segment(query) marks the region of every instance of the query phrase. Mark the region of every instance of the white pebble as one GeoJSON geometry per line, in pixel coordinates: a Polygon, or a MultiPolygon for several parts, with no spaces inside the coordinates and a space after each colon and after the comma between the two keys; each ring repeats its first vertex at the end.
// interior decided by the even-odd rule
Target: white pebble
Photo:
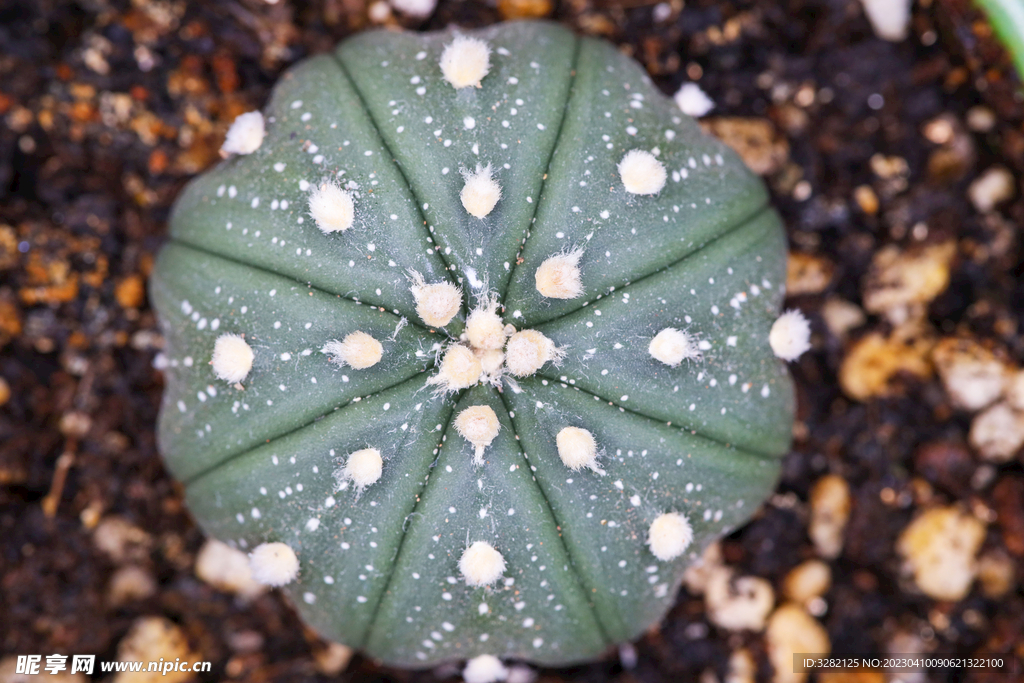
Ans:
{"type": "Polygon", "coordinates": [[[696,83],[688,82],[683,84],[674,96],[674,101],[683,113],[696,118],[704,116],[710,112],[715,106],[714,102],[696,83]]]}
{"type": "Polygon", "coordinates": [[[917,517],[904,529],[896,543],[896,550],[904,559],[904,570],[912,575],[918,588],[929,597],[939,600],[954,602],[965,598],[977,573],[976,556],[985,538],[985,524],[969,513],[955,506],[932,508],[917,517]]]}
{"type": "Polygon", "coordinates": [[[492,655],[484,654],[469,660],[463,671],[463,679],[465,683],[496,683],[507,679],[509,672],[499,659],[492,655]]]}
{"type": "Polygon", "coordinates": [[[907,36],[911,15],[910,9],[913,0],[861,0],[864,11],[876,35],[881,38],[888,41],[897,42],[904,40],[907,36]]]}
{"type": "Polygon", "coordinates": [[[436,8],[437,0],[390,0],[391,6],[396,10],[410,17],[424,18],[430,16],[436,8]]]}

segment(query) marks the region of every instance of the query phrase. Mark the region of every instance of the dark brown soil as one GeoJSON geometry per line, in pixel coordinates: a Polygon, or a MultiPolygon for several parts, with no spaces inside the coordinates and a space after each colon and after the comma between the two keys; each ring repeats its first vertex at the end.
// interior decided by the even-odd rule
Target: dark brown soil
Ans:
{"type": "MultiPolygon", "coordinates": [[[[667,94],[693,79],[715,100],[718,120],[749,116],[767,122],[778,137],[766,176],[789,230],[792,249],[832,272],[823,285],[790,300],[813,319],[815,348],[794,365],[800,412],[779,492],[754,521],[723,542],[728,564],[771,581],[779,595],[786,572],[816,553],[807,533],[809,490],[823,473],[839,474],[850,485],[854,506],[821,619],[838,654],[890,652],[896,634],[914,634],[928,650],[943,653],[1024,652],[1024,608],[1020,564],[1024,551],[1024,472],[1019,461],[985,464],[967,443],[971,414],[955,409],[937,377],[902,377],[864,401],[846,396],[836,376],[853,342],[870,331],[888,332],[891,323],[873,315],[846,340],[828,329],[819,313],[830,295],[861,305],[864,277],[879,248],[955,241],[950,285],[929,304],[924,321],[934,335],[975,338],[1018,367],[1024,362],[1024,254],[1018,232],[1024,216],[1018,181],[1024,169],[1024,108],[1008,60],[966,0],[918,0],[908,40],[894,44],[876,39],[856,0],[690,0],[655,5],[644,0],[501,0],[496,7],[474,0],[442,0],[433,18],[411,29],[485,25],[517,13],[544,13],[580,32],[606,36],[642,62],[667,94]],[[920,509],[956,503],[989,522],[982,552],[1006,552],[1016,566],[1016,581],[1000,597],[986,597],[977,585],[959,602],[938,602],[918,593],[901,574],[895,539],[920,509]],[[969,182],[996,163],[1012,170],[1019,195],[983,216],[966,199],[969,182]],[[968,127],[968,111],[981,104],[994,120],[989,130],[968,127]],[[938,143],[927,125],[943,117],[952,127],[954,140],[938,143]],[[875,154],[898,159],[893,174],[875,154]],[[871,187],[878,206],[855,188],[871,187]]],[[[323,646],[276,593],[245,604],[194,577],[194,559],[204,539],[182,504],[181,488],[163,470],[153,432],[163,382],[152,361],[162,342],[144,288],[174,198],[188,178],[215,162],[226,125],[239,113],[262,106],[282,69],[369,25],[365,0],[283,0],[271,6],[260,0],[9,0],[0,8],[0,313],[0,655],[79,653],[114,659],[119,641],[140,615],[163,615],[182,627],[194,652],[214,665],[208,680],[289,681],[327,679],[313,657],[323,646]],[[108,514],[124,518],[144,532],[128,555],[158,583],[155,593],[111,606],[107,587],[119,563],[97,547],[91,530],[108,514]]],[[[541,672],[542,680],[649,682],[723,679],[730,652],[744,646],[756,657],[758,681],[772,679],[762,633],[730,634],[707,621],[702,597],[683,592],[665,623],[636,644],[637,664],[627,669],[618,656],[570,670],[541,672]]],[[[453,676],[456,669],[416,673],[388,670],[358,656],[339,677],[354,681],[431,681],[453,676]]],[[[1011,681],[1011,673],[932,671],[929,681],[1011,681]]]]}

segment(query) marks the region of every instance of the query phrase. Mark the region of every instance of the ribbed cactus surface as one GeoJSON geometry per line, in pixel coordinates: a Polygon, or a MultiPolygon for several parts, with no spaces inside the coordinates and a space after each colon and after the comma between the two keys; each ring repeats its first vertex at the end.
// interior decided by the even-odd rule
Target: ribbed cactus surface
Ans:
{"type": "Polygon", "coordinates": [[[786,252],[783,232],[760,181],[656,90],[641,69],[606,43],[577,37],[553,24],[524,21],[461,34],[366,33],[347,40],[334,53],[305,60],[283,76],[263,114],[233,130],[225,149],[238,153],[190,184],[174,208],[170,242],[159,257],[150,288],[167,338],[167,388],[158,432],[169,469],[185,484],[189,506],[207,533],[252,553],[257,575],[286,589],[305,619],[323,634],[395,665],[412,667],[487,654],[557,665],[594,658],[611,644],[635,638],[667,611],[684,571],[710,541],[747,520],[772,489],[789,442],[793,407],[791,382],[767,341],[781,304],[786,252]]]}

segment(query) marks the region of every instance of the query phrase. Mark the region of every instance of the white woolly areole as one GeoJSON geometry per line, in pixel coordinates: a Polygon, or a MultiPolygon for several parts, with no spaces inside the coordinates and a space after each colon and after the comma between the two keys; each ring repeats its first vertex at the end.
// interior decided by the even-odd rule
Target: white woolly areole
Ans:
{"type": "Polygon", "coordinates": [[[450,345],[442,359],[438,373],[427,380],[429,384],[437,384],[441,393],[446,393],[463,389],[474,385],[479,381],[482,370],[480,361],[470,349],[460,344],[450,345]]]}
{"type": "Polygon", "coordinates": [[[500,424],[494,411],[490,406],[480,405],[467,408],[459,413],[454,422],[454,426],[461,436],[475,446],[474,464],[483,465],[483,453],[486,447],[490,445],[500,430],[500,424]]]}
{"type": "Polygon", "coordinates": [[[487,349],[476,349],[474,352],[481,364],[482,373],[486,375],[493,375],[500,374],[503,368],[505,358],[505,354],[501,350],[487,349]]]}
{"type": "Polygon", "coordinates": [[[461,306],[462,290],[455,285],[445,281],[430,284],[426,284],[420,274],[415,271],[409,271],[414,284],[409,288],[416,301],[417,313],[428,326],[443,327],[457,314],[461,306]]]}
{"type": "Polygon", "coordinates": [[[583,252],[580,248],[569,252],[552,256],[545,260],[538,268],[535,274],[535,285],[538,292],[546,297],[560,299],[572,299],[581,296],[584,290],[581,280],[581,273],[578,265],[583,252]]]}
{"type": "Polygon", "coordinates": [[[460,195],[461,202],[467,212],[477,218],[482,219],[492,211],[502,195],[500,185],[492,177],[492,168],[489,163],[485,168],[478,165],[475,172],[464,171],[465,184],[460,195]]]}
{"type": "Polygon", "coordinates": [[[496,312],[496,303],[492,301],[486,305],[474,309],[467,318],[466,325],[466,336],[472,348],[484,350],[498,350],[503,347],[507,336],[504,324],[496,312]]]}
{"type": "Polygon", "coordinates": [[[904,40],[907,36],[911,15],[912,0],[860,0],[863,8],[877,36],[887,41],[898,42],[904,40]]]}
{"type": "Polygon", "coordinates": [[[774,323],[769,334],[769,343],[775,355],[783,360],[792,361],[796,359],[810,348],[810,339],[811,331],[809,322],[799,310],[791,309],[782,314],[774,323]]]}
{"type": "Polygon", "coordinates": [[[557,348],[551,340],[537,330],[525,330],[513,334],[509,340],[505,350],[505,364],[510,374],[519,377],[525,377],[533,374],[548,361],[558,362],[565,353],[561,349],[557,348]]]}
{"type": "Polygon", "coordinates": [[[323,233],[343,232],[352,226],[354,219],[354,204],[351,195],[332,182],[325,182],[316,187],[310,195],[308,203],[310,215],[323,233]]]}
{"type": "Polygon", "coordinates": [[[250,567],[253,579],[261,584],[276,587],[288,584],[297,577],[299,570],[299,561],[293,549],[285,543],[273,542],[258,545],[249,556],[250,567]]]}
{"type": "Polygon", "coordinates": [[[679,513],[664,513],[654,520],[650,526],[647,543],[651,551],[659,560],[668,561],[680,556],[689,546],[693,538],[692,528],[686,517],[679,513]]]}
{"type": "Polygon", "coordinates": [[[355,369],[365,369],[373,366],[381,360],[383,352],[383,347],[380,342],[367,333],[360,331],[356,331],[346,336],[343,341],[333,340],[328,342],[322,347],[321,352],[328,355],[331,361],[340,365],[348,365],[355,369]]]}
{"type": "Polygon", "coordinates": [[[263,115],[258,111],[253,111],[238,115],[227,131],[226,137],[220,151],[224,155],[231,154],[248,155],[259,149],[265,136],[265,127],[263,115]]]}
{"type": "Polygon", "coordinates": [[[220,336],[215,342],[211,363],[214,373],[219,379],[232,383],[238,383],[245,379],[252,367],[255,353],[241,335],[227,333],[220,336]]]}
{"type": "Polygon", "coordinates": [[[391,6],[400,12],[411,17],[424,18],[432,14],[435,9],[437,4],[437,0],[390,0],[391,6]]]}
{"type": "Polygon", "coordinates": [[[445,47],[440,59],[440,67],[444,78],[456,89],[460,89],[472,86],[479,87],[482,80],[488,73],[490,69],[490,47],[485,41],[467,36],[457,35],[452,42],[445,47]]]}
{"type": "Polygon", "coordinates": [[[634,149],[627,152],[617,166],[621,180],[627,192],[640,195],[653,195],[659,193],[666,183],[667,173],[664,166],[652,153],[645,150],[634,149]]]}
{"type": "Polygon", "coordinates": [[[650,342],[648,351],[653,358],[671,367],[677,367],[683,360],[699,358],[701,354],[690,334],[674,328],[664,328],[650,342]]]}
{"type": "Polygon", "coordinates": [[[584,466],[602,474],[604,473],[597,465],[598,446],[591,432],[582,428],[569,426],[562,429],[556,436],[556,443],[559,456],[564,465],[574,471],[578,471],[584,466]]]}
{"type": "Polygon", "coordinates": [[[499,579],[505,571],[506,565],[504,558],[491,544],[483,541],[477,541],[470,545],[464,552],[459,562],[459,568],[467,585],[476,587],[489,586],[499,579]]]}
{"type": "Polygon", "coordinates": [[[492,655],[484,654],[468,660],[462,674],[464,683],[496,683],[500,681],[505,681],[508,677],[509,671],[498,658],[492,655]]]}
{"type": "Polygon", "coordinates": [[[349,455],[345,465],[339,474],[334,475],[339,479],[353,482],[360,490],[371,485],[380,479],[382,473],[383,461],[379,450],[371,447],[355,451],[349,455]]]}
{"type": "Polygon", "coordinates": [[[696,118],[704,116],[712,110],[715,106],[714,102],[696,83],[688,82],[683,84],[674,96],[674,101],[683,113],[696,118]]]}

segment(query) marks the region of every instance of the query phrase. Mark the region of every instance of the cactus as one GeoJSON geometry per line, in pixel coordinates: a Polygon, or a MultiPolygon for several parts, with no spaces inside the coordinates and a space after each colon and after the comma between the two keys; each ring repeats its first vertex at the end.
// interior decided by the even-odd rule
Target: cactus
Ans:
{"type": "Polygon", "coordinates": [[[172,474],[184,483],[188,504],[206,533],[251,553],[254,573],[287,592],[306,621],[322,634],[394,665],[416,667],[485,655],[559,665],[593,659],[612,644],[636,638],[670,608],[684,571],[711,541],[743,523],[772,490],[790,438],[794,394],[784,365],[771,351],[768,336],[781,305],[786,253],[783,230],[762,185],[725,146],[710,138],[660,94],[637,65],[610,46],[547,23],[521,22],[463,34],[364,33],[294,67],[278,83],[262,120],[250,115],[229,136],[230,159],[190,183],[176,205],[150,287],[167,339],[167,386],[159,427],[160,446],[172,474]]]}

